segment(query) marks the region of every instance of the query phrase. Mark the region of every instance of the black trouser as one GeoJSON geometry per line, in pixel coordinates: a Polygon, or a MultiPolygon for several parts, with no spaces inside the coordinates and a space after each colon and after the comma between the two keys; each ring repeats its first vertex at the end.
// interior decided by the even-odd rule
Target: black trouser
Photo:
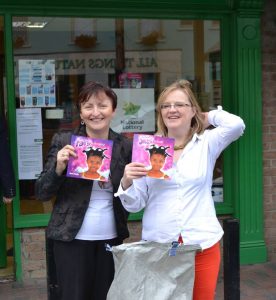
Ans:
{"type": "Polygon", "coordinates": [[[105,250],[105,243],[107,243],[111,246],[121,244],[121,242],[117,237],[116,239],[97,241],[92,241],[74,240],[70,242],[54,241],[54,245],[53,247],[57,273],[57,279],[61,292],[61,300],[105,300],[114,276],[114,265],[112,253],[105,250]]]}

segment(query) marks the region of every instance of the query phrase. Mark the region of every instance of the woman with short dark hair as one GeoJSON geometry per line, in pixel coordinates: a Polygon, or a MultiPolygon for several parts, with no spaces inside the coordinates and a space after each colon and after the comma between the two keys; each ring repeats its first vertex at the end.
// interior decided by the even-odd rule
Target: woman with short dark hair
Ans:
{"type": "Polygon", "coordinates": [[[110,129],[110,124],[117,106],[117,97],[113,90],[96,82],[88,82],[81,89],[77,104],[80,114],[81,122],[80,127],[75,130],[73,134],[97,139],[112,140],[113,144],[109,180],[103,183],[98,180],[79,179],[66,177],[66,168],[70,157],[77,157],[74,147],[70,145],[72,133],[58,133],[54,135],[45,166],[43,171],[36,182],[36,196],[43,201],[56,197],[54,206],[47,230],[47,237],[53,240],[53,249],[57,273],[58,285],[61,289],[61,299],[66,300],[104,300],[114,276],[114,265],[112,253],[105,250],[105,244],[114,245],[121,244],[123,240],[129,236],[127,225],[128,214],[113,193],[118,187],[123,174],[125,165],[131,161],[131,152],[132,144],[128,139],[110,129]]]}

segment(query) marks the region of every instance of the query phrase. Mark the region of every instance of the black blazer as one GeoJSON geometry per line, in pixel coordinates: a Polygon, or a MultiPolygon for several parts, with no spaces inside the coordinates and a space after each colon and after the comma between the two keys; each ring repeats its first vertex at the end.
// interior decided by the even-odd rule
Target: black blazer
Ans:
{"type": "Polygon", "coordinates": [[[15,180],[14,172],[9,150],[8,145],[7,134],[4,120],[0,116],[0,171],[0,184],[3,191],[3,196],[10,198],[11,198],[15,197],[16,193],[15,180]]]}
{"type": "MultiPolygon", "coordinates": [[[[66,145],[70,143],[72,132],[56,133],[53,138],[44,169],[36,182],[35,187],[36,197],[43,201],[56,197],[51,217],[47,229],[47,237],[55,240],[70,241],[74,239],[80,228],[83,222],[84,217],[89,204],[93,184],[93,180],[77,179],[65,177],[66,169],[63,175],[59,176],[55,172],[57,152],[66,145]]],[[[132,144],[130,140],[123,136],[111,130],[109,132],[109,139],[113,141],[112,157],[110,171],[111,179],[115,193],[119,187],[120,181],[123,175],[125,165],[131,161],[131,156],[132,144]]],[[[122,240],[128,237],[129,233],[127,227],[127,221],[128,213],[123,207],[119,198],[113,196],[113,204],[117,233],[118,237],[122,240]]],[[[79,130],[75,131],[74,134],[86,136],[85,129],[82,125],[79,130]]]]}

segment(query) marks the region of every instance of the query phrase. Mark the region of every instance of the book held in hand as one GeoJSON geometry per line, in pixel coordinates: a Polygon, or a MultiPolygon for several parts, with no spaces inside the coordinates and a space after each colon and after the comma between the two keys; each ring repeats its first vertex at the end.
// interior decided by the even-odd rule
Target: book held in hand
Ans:
{"type": "Polygon", "coordinates": [[[154,135],[134,134],[133,141],[132,162],[139,162],[144,164],[148,170],[147,176],[154,178],[163,179],[170,179],[170,174],[173,164],[174,144],[175,142],[173,138],[163,137],[154,135]]]}
{"type": "Polygon", "coordinates": [[[72,135],[71,140],[71,144],[74,148],[76,152],[77,156],[76,158],[70,156],[68,163],[66,177],[80,178],[90,180],[97,180],[107,182],[109,177],[110,171],[110,167],[112,152],[113,141],[109,140],[95,139],[87,137],[81,136],[72,135]]]}

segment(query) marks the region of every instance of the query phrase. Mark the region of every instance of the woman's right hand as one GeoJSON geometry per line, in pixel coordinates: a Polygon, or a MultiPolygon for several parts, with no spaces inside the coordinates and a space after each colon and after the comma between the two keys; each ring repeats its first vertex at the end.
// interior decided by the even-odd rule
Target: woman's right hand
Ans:
{"type": "Polygon", "coordinates": [[[132,185],[133,181],[133,179],[137,179],[147,175],[148,170],[146,168],[144,164],[135,162],[133,162],[131,163],[126,165],[125,168],[123,177],[121,181],[122,188],[125,190],[132,185]]]}
{"type": "Polygon", "coordinates": [[[69,145],[65,145],[60,151],[58,151],[57,155],[56,172],[59,176],[61,175],[67,166],[70,156],[77,157],[77,155],[73,146],[69,145]]]}

